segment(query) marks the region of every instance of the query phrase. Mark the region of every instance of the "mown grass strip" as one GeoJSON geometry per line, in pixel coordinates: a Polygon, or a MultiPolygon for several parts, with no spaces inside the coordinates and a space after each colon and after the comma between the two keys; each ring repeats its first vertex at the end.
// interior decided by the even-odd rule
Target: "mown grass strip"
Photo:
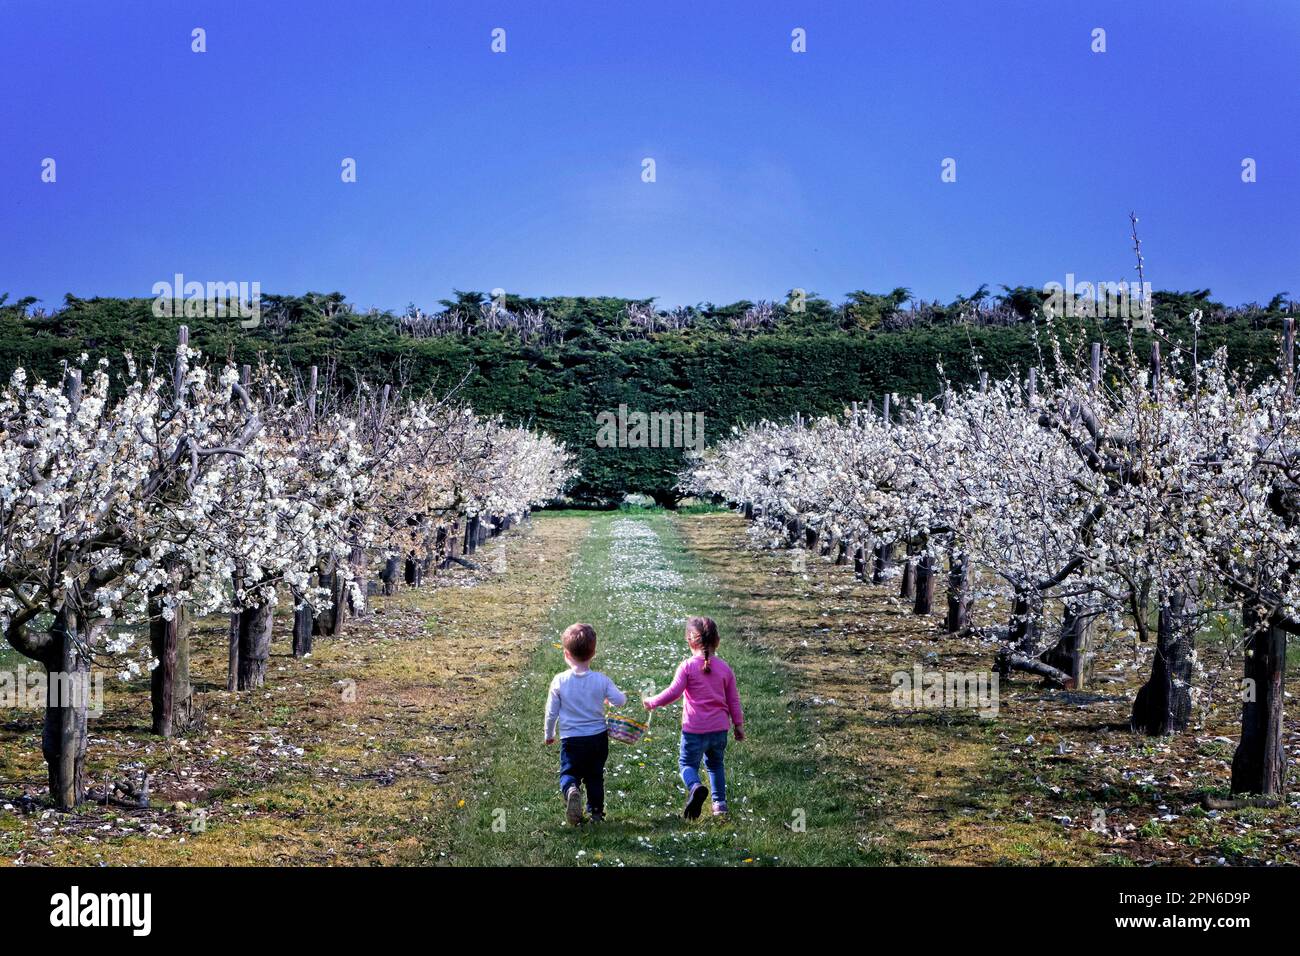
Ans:
{"type": "Polygon", "coordinates": [[[700,569],[665,515],[599,515],[580,551],[568,592],[559,601],[533,661],[490,725],[489,735],[478,752],[472,795],[452,825],[445,860],[457,865],[826,865],[879,862],[858,845],[854,823],[856,801],[830,778],[819,776],[809,729],[790,707],[785,670],[772,656],[742,645],[731,604],[700,569]],[[680,704],[657,712],[650,735],[635,747],[612,742],[606,776],[607,822],[573,829],[564,822],[557,786],[558,752],[542,744],[542,713],[548,680],[566,665],[555,643],[565,625],[580,620],[594,624],[600,640],[595,667],[606,672],[629,693],[666,685],[684,655],[683,618],[693,612],[716,618],[724,640],[720,652],[736,671],[746,714],[747,741],[728,743],[727,760],[730,818],[685,822],[679,814],[684,792],[677,775],[680,704]]]}

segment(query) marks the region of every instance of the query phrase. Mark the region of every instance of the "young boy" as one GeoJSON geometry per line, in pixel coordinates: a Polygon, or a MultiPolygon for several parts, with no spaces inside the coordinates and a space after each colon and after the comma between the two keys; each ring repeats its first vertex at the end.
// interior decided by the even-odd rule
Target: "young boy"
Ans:
{"type": "Polygon", "coordinates": [[[577,826],[583,821],[581,784],[586,786],[587,808],[594,823],[604,819],[604,767],[608,754],[608,739],[604,707],[606,700],[617,707],[626,704],[626,696],[605,674],[589,669],[596,652],[596,634],[591,624],[575,623],[567,628],[562,639],[565,660],[571,668],[556,675],[550,683],[545,716],[544,738],[547,745],[554,744],[558,722],[560,739],[560,787],[565,801],[567,821],[577,826]]]}

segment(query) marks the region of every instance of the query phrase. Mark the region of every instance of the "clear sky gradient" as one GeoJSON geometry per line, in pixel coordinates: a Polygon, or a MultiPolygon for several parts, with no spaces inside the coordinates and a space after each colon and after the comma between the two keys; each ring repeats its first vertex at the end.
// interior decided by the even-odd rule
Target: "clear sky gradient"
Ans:
{"type": "Polygon", "coordinates": [[[361,306],[428,308],[455,288],[545,294],[656,296],[662,305],[779,297],[795,286],[839,300],[848,290],[903,287],[945,300],[980,285],[1132,279],[1127,211],[1138,210],[1149,281],[1157,288],[1206,288],[1232,304],[1300,290],[1300,3],[1206,0],[1100,2],[923,0],[776,3],[697,0],[243,2],[0,0],[0,291],[57,305],[64,295],[143,295],[178,271],[201,281],[261,281],[263,292],[341,291],[361,306]],[[943,158],[957,159],[957,183],[940,182],[943,158]],[[192,28],[207,30],[207,53],[191,53],[192,28]],[[341,182],[342,158],[356,158],[358,182],[341,182]],[[1256,159],[1258,182],[1241,182],[1242,158],[1256,159]],[[505,28],[507,53],[491,53],[491,30],[505,28]],[[40,182],[44,158],[57,160],[57,183],[40,182]],[[807,30],[807,53],[791,52],[793,28],[807,30]],[[1106,29],[1107,53],[1091,52],[1093,28],[1106,29]],[[643,158],[656,160],[657,182],[641,182],[643,158]]]}

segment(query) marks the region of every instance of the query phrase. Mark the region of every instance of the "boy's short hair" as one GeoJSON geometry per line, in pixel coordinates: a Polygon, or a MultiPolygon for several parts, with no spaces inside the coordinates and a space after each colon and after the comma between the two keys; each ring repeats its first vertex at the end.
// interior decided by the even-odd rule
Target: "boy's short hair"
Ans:
{"type": "Polygon", "coordinates": [[[591,625],[584,623],[576,623],[569,626],[565,631],[562,638],[563,647],[575,661],[585,662],[591,659],[595,654],[597,641],[596,632],[591,625]]]}

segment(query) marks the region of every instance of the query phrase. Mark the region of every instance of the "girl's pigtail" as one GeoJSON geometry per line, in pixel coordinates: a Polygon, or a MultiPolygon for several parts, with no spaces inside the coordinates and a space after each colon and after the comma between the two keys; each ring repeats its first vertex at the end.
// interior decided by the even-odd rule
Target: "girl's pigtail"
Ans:
{"type": "Polygon", "coordinates": [[[719,641],[716,625],[712,619],[705,617],[690,617],[687,623],[687,631],[688,639],[693,647],[698,643],[699,647],[703,652],[703,663],[702,668],[705,673],[711,673],[711,653],[718,647],[719,641]]]}

